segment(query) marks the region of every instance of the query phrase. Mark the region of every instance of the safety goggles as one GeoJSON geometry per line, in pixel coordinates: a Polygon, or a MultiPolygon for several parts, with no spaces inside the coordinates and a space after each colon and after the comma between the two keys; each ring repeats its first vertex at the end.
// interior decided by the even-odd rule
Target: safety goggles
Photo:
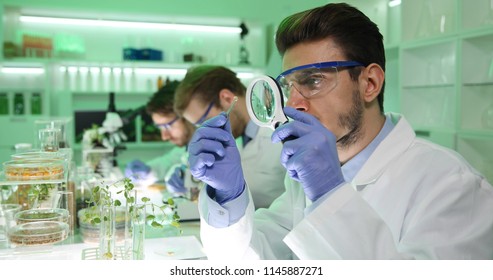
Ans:
{"type": "Polygon", "coordinates": [[[194,124],[197,128],[200,127],[207,118],[208,115],[214,104],[214,101],[212,101],[209,105],[205,112],[200,118],[197,122],[194,123],[194,124]]]}
{"type": "Polygon", "coordinates": [[[318,94],[323,91],[327,93],[333,90],[338,84],[338,69],[361,66],[365,66],[362,63],[354,61],[332,61],[330,62],[324,62],[304,65],[295,67],[285,71],[279,75],[276,79],[280,86],[285,96],[289,98],[291,94],[292,88],[294,88],[304,97],[308,99],[318,94]]]}
{"type": "Polygon", "coordinates": [[[156,127],[162,130],[170,130],[172,125],[180,118],[177,115],[174,119],[169,122],[162,124],[154,124],[156,127]]]}

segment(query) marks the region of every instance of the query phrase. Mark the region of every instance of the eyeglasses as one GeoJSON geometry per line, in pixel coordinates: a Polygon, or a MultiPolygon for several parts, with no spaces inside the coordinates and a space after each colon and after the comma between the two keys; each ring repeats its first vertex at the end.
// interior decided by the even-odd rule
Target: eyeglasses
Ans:
{"type": "Polygon", "coordinates": [[[324,62],[304,65],[295,67],[285,71],[276,78],[285,96],[289,98],[293,87],[304,97],[308,99],[319,93],[323,90],[328,93],[336,87],[338,83],[338,68],[347,68],[351,67],[364,66],[362,63],[354,61],[332,61],[330,62],[324,62]]]}
{"type": "Polygon", "coordinates": [[[162,124],[154,124],[157,128],[166,130],[170,130],[172,125],[180,118],[177,115],[174,119],[169,122],[162,124]]]}
{"type": "Polygon", "coordinates": [[[196,122],[193,124],[197,127],[200,127],[202,124],[206,119],[208,115],[214,104],[214,101],[212,101],[209,105],[205,112],[200,118],[197,122],[196,122]]]}

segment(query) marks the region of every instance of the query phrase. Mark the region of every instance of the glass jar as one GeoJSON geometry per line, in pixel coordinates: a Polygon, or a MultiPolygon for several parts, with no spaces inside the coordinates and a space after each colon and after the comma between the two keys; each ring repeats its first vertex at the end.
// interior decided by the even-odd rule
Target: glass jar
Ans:
{"type": "Polygon", "coordinates": [[[24,95],[21,93],[15,93],[14,98],[14,115],[23,115],[25,112],[25,108],[24,95]]]}
{"type": "Polygon", "coordinates": [[[59,150],[59,141],[60,129],[52,128],[48,128],[44,129],[40,129],[39,132],[39,136],[40,146],[42,151],[51,152],[55,152],[59,150]]]}
{"type": "Polygon", "coordinates": [[[8,115],[9,113],[9,104],[8,97],[7,93],[0,93],[0,115],[8,115]]]}
{"type": "Polygon", "coordinates": [[[33,93],[31,96],[31,114],[34,115],[41,115],[42,109],[42,102],[40,93],[33,93]]]}

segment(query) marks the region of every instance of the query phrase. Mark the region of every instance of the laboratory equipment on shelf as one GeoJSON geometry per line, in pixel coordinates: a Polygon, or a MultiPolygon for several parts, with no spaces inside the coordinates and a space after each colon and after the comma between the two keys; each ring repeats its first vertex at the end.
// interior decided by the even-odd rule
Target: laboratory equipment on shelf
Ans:
{"type": "MultiPolygon", "coordinates": [[[[71,118],[66,117],[54,118],[49,117],[45,118],[41,118],[34,121],[36,130],[39,134],[40,129],[58,129],[57,140],[59,149],[69,148],[70,140],[67,131],[69,131],[69,126],[71,122],[71,118]]],[[[38,140],[41,141],[41,139],[38,140]]]]}
{"type": "Polygon", "coordinates": [[[60,129],[54,128],[45,128],[38,131],[39,133],[40,147],[42,151],[51,152],[57,152],[59,149],[59,141],[60,129]]]}

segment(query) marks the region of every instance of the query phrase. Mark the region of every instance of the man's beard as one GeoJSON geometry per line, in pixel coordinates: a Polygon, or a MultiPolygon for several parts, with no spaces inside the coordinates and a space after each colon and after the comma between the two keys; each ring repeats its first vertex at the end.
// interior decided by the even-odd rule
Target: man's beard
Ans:
{"type": "Polygon", "coordinates": [[[352,99],[353,103],[351,108],[347,114],[340,115],[338,118],[338,125],[348,130],[348,133],[337,140],[338,147],[342,149],[346,149],[356,142],[361,138],[362,134],[362,123],[364,106],[359,96],[359,90],[353,90],[352,95],[352,99]]]}

